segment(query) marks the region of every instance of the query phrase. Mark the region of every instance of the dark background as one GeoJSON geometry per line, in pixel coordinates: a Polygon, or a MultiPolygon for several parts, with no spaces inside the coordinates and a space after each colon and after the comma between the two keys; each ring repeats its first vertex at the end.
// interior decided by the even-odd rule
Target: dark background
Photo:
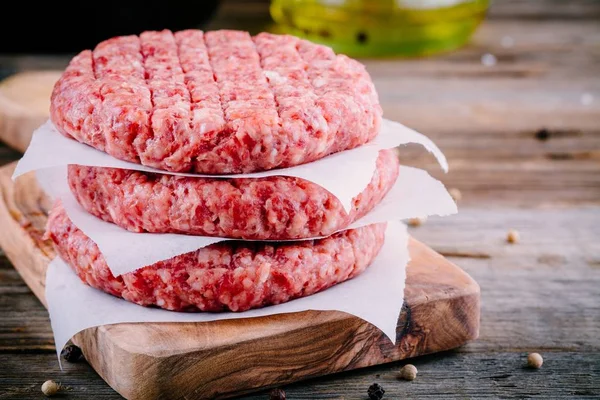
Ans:
{"type": "Polygon", "coordinates": [[[176,0],[163,1],[123,0],[110,0],[98,2],[79,1],[75,2],[63,2],[43,1],[33,4],[28,1],[11,1],[9,6],[2,11],[7,18],[0,24],[0,53],[22,54],[31,53],[67,53],[92,48],[101,41],[114,36],[139,33],[146,30],[201,28],[214,14],[219,4],[219,0],[198,0],[194,1],[176,0]]]}

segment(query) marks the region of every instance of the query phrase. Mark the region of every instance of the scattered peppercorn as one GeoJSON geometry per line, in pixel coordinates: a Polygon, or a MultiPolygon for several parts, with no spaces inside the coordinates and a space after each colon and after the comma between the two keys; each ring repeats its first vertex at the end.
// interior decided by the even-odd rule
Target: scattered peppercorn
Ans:
{"type": "Polygon", "coordinates": [[[545,141],[549,139],[550,138],[550,134],[548,130],[544,128],[545,129],[539,129],[541,130],[537,131],[535,135],[537,139],[541,141],[545,141]]]}
{"type": "Polygon", "coordinates": [[[270,400],[285,400],[286,398],[286,394],[284,390],[277,388],[273,389],[272,389],[270,393],[270,400]]]}
{"type": "Polygon", "coordinates": [[[460,190],[456,188],[452,188],[448,190],[451,197],[452,197],[455,202],[459,202],[462,198],[462,194],[460,190]]]}
{"type": "Polygon", "coordinates": [[[384,396],[385,391],[378,383],[374,383],[369,387],[367,392],[369,399],[374,400],[381,400],[384,396]]]}
{"type": "Polygon", "coordinates": [[[518,242],[520,238],[519,233],[519,232],[513,229],[509,230],[507,235],[507,239],[506,239],[508,243],[514,244],[518,242]]]}
{"type": "Polygon", "coordinates": [[[527,363],[528,367],[536,369],[538,369],[542,366],[543,362],[543,360],[542,356],[538,353],[529,353],[527,359],[527,363]]]}
{"type": "Polygon", "coordinates": [[[411,381],[415,379],[417,375],[418,371],[416,367],[415,366],[411,364],[406,364],[400,371],[400,378],[406,380],[411,381]]]}
{"type": "Polygon", "coordinates": [[[67,346],[61,351],[61,355],[66,361],[71,362],[75,362],[79,360],[82,356],[82,354],[81,349],[77,346],[71,344],[67,346]]]}
{"type": "Polygon", "coordinates": [[[496,65],[498,61],[496,56],[492,54],[488,53],[481,55],[481,63],[486,67],[492,67],[496,65]]]}
{"type": "Polygon", "coordinates": [[[413,218],[409,219],[408,224],[413,227],[417,227],[421,225],[427,221],[427,218],[425,217],[416,217],[418,218],[413,218]]]}
{"type": "Polygon", "coordinates": [[[41,389],[44,395],[48,397],[52,396],[56,394],[57,394],[60,389],[60,385],[55,382],[55,381],[51,380],[47,380],[42,384],[41,389]]]}

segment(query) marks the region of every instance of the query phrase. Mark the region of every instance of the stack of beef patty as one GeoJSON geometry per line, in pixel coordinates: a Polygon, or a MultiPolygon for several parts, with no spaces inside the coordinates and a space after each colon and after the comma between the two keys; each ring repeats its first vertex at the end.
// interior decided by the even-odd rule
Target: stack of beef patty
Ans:
{"type": "MultiPolygon", "coordinates": [[[[50,120],[63,135],[105,152],[114,157],[167,171],[217,175],[260,172],[313,162],[334,153],[358,147],[372,140],[380,130],[382,112],[375,89],[363,65],[345,56],[336,54],[329,48],[290,36],[263,33],[253,37],[246,32],[185,30],[180,32],[160,31],[110,39],[75,56],[53,90],[50,120]]],[[[384,243],[385,223],[343,230],[378,204],[397,180],[399,165],[394,150],[382,150],[369,186],[353,199],[351,211],[346,211],[337,197],[315,183],[295,177],[275,176],[256,178],[207,178],[78,165],[68,166],[69,187],[79,203],[88,213],[133,232],[172,233],[240,239],[222,242],[114,277],[95,243],[71,222],[59,201],[54,206],[46,230],[58,252],[86,284],[138,304],[182,311],[241,311],[284,302],[321,291],[360,274],[371,264],[384,243]]]]}

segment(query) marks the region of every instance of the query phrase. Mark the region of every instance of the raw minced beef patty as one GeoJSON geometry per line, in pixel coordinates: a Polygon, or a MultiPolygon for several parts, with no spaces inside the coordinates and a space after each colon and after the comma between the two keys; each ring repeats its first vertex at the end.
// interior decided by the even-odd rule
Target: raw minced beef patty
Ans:
{"type": "Polygon", "coordinates": [[[295,177],[276,176],[254,179],[219,179],[182,177],[119,169],[70,165],[68,169],[68,180],[72,193],[83,208],[93,215],[131,231],[161,233],[173,232],[209,236],[262,240],[276,240],[297,239],[326,236],[345,228],[374,208],[390,190],[398,176],[399,162],[393,150],[385,150],[380,152],[372,180],[365,190],[353,199],[351,211],[347,212],[337,198],[317,184],[295,177]]]}
{"type": "Polygon", "coordinates": [[[53,240],[57,252],[74,270],[84,283],[113,295],[144,306],[156,306],[170,310],[185,311],[241,311],[286,302],[292,299],[310,295],[357,276],[369,266],[380,250],[384,242],[386,224],[376,224],[338,233],[324,239],[295,242],[266,243],[262,242],[222,242],[145,267],[118,277],[113,276],[97,246],[69,220],[61,204],[57,202],[49,217],[46,236],[53,240]]]}
{"type": "Polygon", "coordinates": [[[100,43],[93,51],[85,50],[74,57],[53,90],[51,102],[51,120],[62,134],[103,151],[117,158],[170,171],[194,171],[199,173],[218,174],[250,172],[297,165],[313,161],[330,154],[362,145],[375,137],[381,124],[382,112],[374,86],[363,64],[342,55],[336,55],[330,48],[291,36],[262,33],[253,37],[246,32],[226,30],[207,32],[188,30],[173,33],[167,30],[145,32],[138,36],[116,37],[100,43]]]}

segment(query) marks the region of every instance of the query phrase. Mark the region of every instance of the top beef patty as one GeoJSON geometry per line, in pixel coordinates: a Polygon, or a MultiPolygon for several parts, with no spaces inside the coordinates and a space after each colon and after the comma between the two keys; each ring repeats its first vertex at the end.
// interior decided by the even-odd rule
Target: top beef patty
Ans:
{"type": "Polygon", "coordinates": [[[290,36],[264,33],[251,37],[247,32],[223,30],[207,32],[189,30],[173,32],[145,32],[138,36],[115,37],[101,43],[92,51],[86,50],[74,57],[53,90],[51,102],[51,120],[62,134],[103,151],[117,158],[169,171],[214,174],[243,173],[292,166],[314,161],[330,154],[362,145],[375,137],[379,129],[382,113],[374,86],[363,65],[343,55],[337,55],[329,48],[290,36]]]}

